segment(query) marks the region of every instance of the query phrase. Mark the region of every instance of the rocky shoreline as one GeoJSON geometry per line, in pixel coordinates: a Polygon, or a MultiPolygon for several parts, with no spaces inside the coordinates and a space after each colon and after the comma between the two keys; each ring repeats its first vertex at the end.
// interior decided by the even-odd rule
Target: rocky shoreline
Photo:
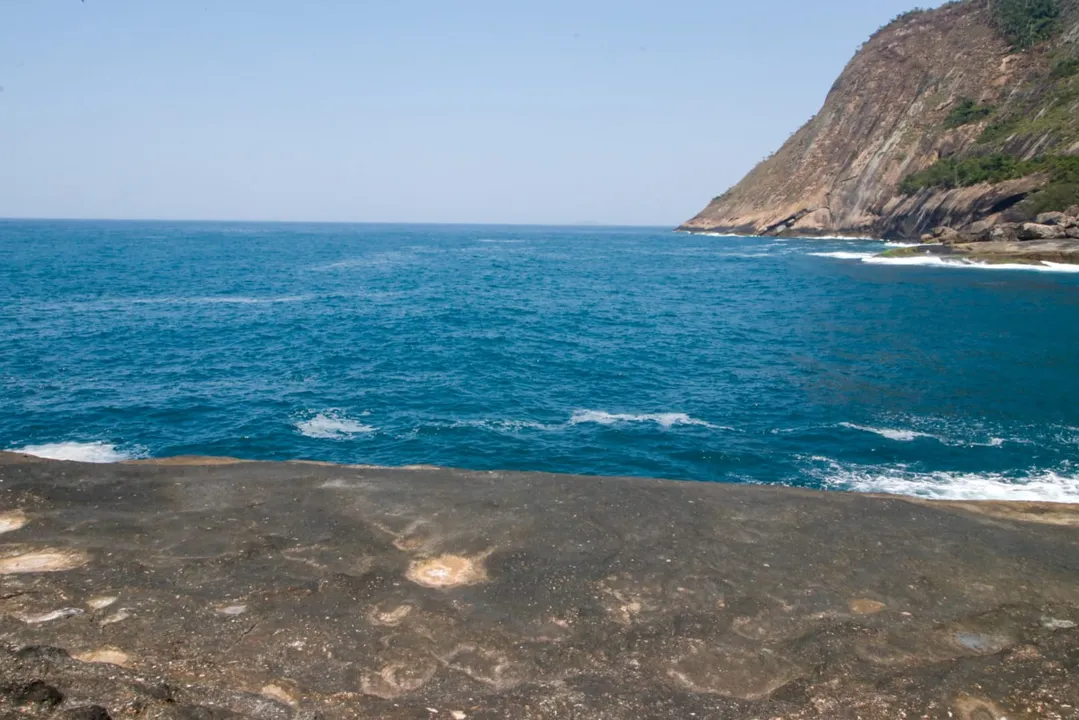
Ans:
{"type": "MultiPolygon", "coordinates": [[[[922,256],[938,257],[944,260],[965,261],[989,264],[1014,264],[1043,265],[1047,263],[1079,265],[1079,205],[1066,211],[1040,214],[1033,222],[1005,222],[998,219],[979,221],[955,228],[947,226],[938,226],[919,238],[920,244],[886,250],[878,256],[885,258],[910,258],[922,256]]],[[[880,239],[866,235],[838,238],[822,232],[803,232],[783,236],[810,239],[835,239],[868,240],[880,239]]],[[[715,235],[712,231],[678,228],[681,233],[715,235]]]]}
{"type": "Polygon", "coordinates": [[[1010,503],[945,503],[768,487],[511,473],[186,459],[101,466],[0,454],[0,716],[59,718],[374,718],[423,720],[717,718],[851,719],[942,718],[985,720],[1079,718],[1079,506],[1010,503]]]}
{"type": "Polygon", "coordinates": [[[1034,222],[1002,222],[980,221],[958,228],[939,226],[921,237],[923,244],[912,248],[898,248],[883,253],[882,257],[908,257],[920,255],[929,255],[988,263],[1006,263],[1039,264],[1045,262],[1079,264],[1079,205],[1064,212],[1052,212],[1038,215],[1034,222]]]}

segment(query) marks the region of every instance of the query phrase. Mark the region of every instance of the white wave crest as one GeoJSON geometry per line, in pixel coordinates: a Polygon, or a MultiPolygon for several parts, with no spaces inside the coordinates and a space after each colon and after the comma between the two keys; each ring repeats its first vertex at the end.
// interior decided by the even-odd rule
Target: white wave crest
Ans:
{"type": "Polygon", "coordinates": [[[133,459],[137,455],[119,450],[117,446],[103,442],[82,443],[78,442],[60,442],[26,446],[18,448],[11,448],[9,451],[48,459],[101,464],[115,463],[133,459]]]}
{"type": "Polygon", "coordinates": [[[665,428],[669,428],[680,425],[699,426],[714,429],[727,429],[690,416],[684,413],[627,414],[608,413],[604,411],[588,410],[576,410],[568,423],[572,425],[591,423],[609,426],[625,423],[655,423],[665,428]]]}
{"type": "Polygon", "coordinates": [[[375,427],[361,423],[337,411],[328,411],[318,414],[309,419],[295,424],[296,429],[307,438],[320,439],[345,440],[360,434],[372,433],[376,431],[375,427]]]}
{"type": "Polygon", "coordinates": [[[909,496],[940,500],[986,500],[1073,503],[1079,502],[1079,477],[1048,470],[1033,471],[1021,476],[1011,476],[1000,473],[972,473],[952,471],[917,472],[901,467],[844,466],[829,460],[829,468],[817,473],[826,488],[868,493],[878,493],[909,496]]]}
{"type": "Polygon", "coordinates": [[[1079,264],[1067,263],[1059,263],[1048,261],[1043,261],[1041,269],[1045,271],[1073,273],[1079,273],[1079,264]]]}
{"type": "Polygon", "coordinates": [[[851,423],[844,422],[839,425],[849,429],[876,434],[891,440],[906,442],[914,441],[919,438],[930,438],[939,439],[938,437],[927,433],[911,430],[884,428],[878,428],[858,425],[851,423]]]}
{"type": "Polygon", "coordinates": [[[865,426],[847,422],[841,422],[838,426],[862,432],[875,434],[893,441],[908,442],[923,438],[933,439],[945,445],[957,447],[981,447],[994,448],[1003,446],[1005,442],[1022,443],[1030,442],[1020,439],[1010,439],[994,436],[987,436],[976,431],[960,431],[964,437],[954,437],[956,429],[952,428],[952,436],[909,429],[865,426]]]}
{"type": "Polygon", "coordinates": [[[874,253],[868,252],[835,251],[837,252],[831,252],[809,253],[811,256],[837,259],[852,260],[866,260],[874,256],[874,253]]]}
{"type": "Polygon", "coordinates": [[[910,257],[889,257],[873,256],[862,259],[864,263],[882,265],[911,266],[926,266],[959,269],[1005,270],[1014,270],[1069,273],[1079,273],[1079,264],[1059,263],[1044,261],[1039,264],[1009,263],[985,263],[962,259],[947,259],[934,255],[923,255],[910,257]]]}

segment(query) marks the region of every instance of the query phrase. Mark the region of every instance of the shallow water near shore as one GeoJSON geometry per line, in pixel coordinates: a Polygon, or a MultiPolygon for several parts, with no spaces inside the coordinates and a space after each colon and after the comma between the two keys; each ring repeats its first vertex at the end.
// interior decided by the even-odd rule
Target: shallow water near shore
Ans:
{"type": "Polygon", "coordinates": [[[1079,277],[1063,268],[965,268],[863,262],[887,245],[870,241],[722,238],[636,228],[1,221],[0,237],[0,447],[52,457],[99,462],[189,454],[394,465],[416,464],[776,484],[956,499],[1079,500],[1079,277]]]}

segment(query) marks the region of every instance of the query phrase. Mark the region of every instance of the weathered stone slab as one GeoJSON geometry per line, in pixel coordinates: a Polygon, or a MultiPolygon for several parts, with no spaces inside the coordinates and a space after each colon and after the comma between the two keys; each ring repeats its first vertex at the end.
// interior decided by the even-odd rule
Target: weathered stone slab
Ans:
{"type": "Polygon", "coordinates": [[[291,463],[87,465],[37,461],[0,453],[0,717],[519,719],[764,718],[953,718],[988,720],[1078,717],[1079,692],[1079,509],[1065,505],[949,504],[778,488],[431,469],[398,470],[291,463]]]}

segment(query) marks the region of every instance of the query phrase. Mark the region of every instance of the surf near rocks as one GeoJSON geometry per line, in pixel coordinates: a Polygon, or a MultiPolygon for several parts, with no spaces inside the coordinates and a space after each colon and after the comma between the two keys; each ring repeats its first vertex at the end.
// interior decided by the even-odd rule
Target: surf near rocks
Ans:
{"type": "Polygon", "coordinates": [[[1030,264],[1053,263],[1079,264],[1079,205],[1065,211],[1039,214],[1033,222],[1006,222],[978,221],[958,229],[945,226],[938,227],[921,237],[922,244],[914,247],[892,249],[880,254],[881,258],[900,258],[927,255],[945,258],[964,259],[986,263],[1023,263],[1030,264]]]}

